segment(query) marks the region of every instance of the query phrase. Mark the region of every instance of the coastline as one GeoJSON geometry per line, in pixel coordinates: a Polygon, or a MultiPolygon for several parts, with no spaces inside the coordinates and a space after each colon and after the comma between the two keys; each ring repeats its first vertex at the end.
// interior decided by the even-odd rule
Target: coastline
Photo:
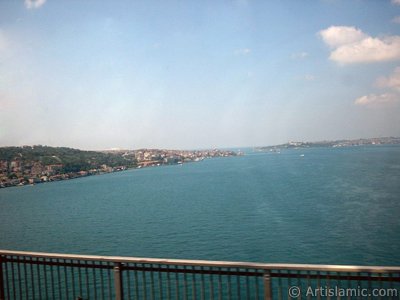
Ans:
{"type": "MultiPolygon", "coordinates": [[[[90,176],[100,175],[128,170],[170,165],[179,165],[192,162],[200,162],[207,158],[224,157],[243,155],[241,152],[237,153],[233,151],[223,150],[204,150],[186,151],[174,150],[143,149],[139,150],[122,150],[102,152],[89,152],[90,155],[99,155],[106,156],[107,160],[97,160],[94,164],[92,160],[87,159],[91,164],[84,162],[80,165],[75,164],[73,167],[78,170],[72,172],[68,172],[68,165],[62,161],[68,160],[60,155],[52,155],[53,161],[50,165],[42,163],[46,157],[36,155],[35,157],[23,160],[24,156],[19,152],[10,159],[6,159],[0,156],[0,188],[14,187],[32,185],[50,182],[75,179],[90,176]],[[54,159],[58,161],[54,164],[54,159]]],[[[45,148],[46,151],[50,149],[52,154],[60,149],[48,147],[49,149],[45,148]]],[[[28,148],[25,147],[17,150],[34,150],[35,146],[28,148]]],[[[82,153],[87,154],[87,152],[74,149],[71,150],[78,151],[77,156],[82,153]]],[[[3,152],[5,148],[0,148],[3,152]]]]}

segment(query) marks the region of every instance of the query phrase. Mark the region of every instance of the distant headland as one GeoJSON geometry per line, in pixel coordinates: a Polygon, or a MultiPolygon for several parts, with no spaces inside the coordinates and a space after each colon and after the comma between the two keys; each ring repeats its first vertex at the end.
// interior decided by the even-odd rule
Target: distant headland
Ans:
{"type": "Polygon", "coordinates": [[[258,147],[254,148],[255,151],[262,151],[260,152],[269,151],[274,152],[283,149],[311,148],[312,147],[350,147],[355,146],[378,145],[389,145],[400,144],[400,137],[381,137],[379,138],[367,138],[363,139],[341,140],[328,141],[308,142],[290,142],[283,144],[270,146],[258,147]]]}
{"type": "Polygon", "coordinates": [[[53,147],[38,145],[33,146],[11,147],[0,147],[0,188],[15,186],[31,185],[44,182],[56,181],[76,178],[85,176],[103,174],[135,168],[140,168],[154,166],[168,165],[202,161],[207,158],[222,157],[241,155],[241,152],[214,149],[210,150],[172,150],[150,149],[128,150],[86,151],[64,147],[53,147]]]}

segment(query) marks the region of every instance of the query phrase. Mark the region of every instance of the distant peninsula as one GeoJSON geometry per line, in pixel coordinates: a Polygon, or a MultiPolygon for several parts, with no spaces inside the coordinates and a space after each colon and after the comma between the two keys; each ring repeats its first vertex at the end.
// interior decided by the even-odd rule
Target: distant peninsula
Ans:
{"type": "Polygon", "coordinates": [[[274,152],[279,151],[283,149],[293,149],[323,147],[350,147],[355,146],[378,145],[389,145],[400,144],[400,137],[381,137],[379,138],[367,138],[363,139],[343,140],[326,141],[310,142],[290,142],[283,144],[270,146],[258,147],[254,148],[255,151],[265,152],[268,151],[274,152]]]}
{"type": "Polygon", "coordinates": [[[0,188],[15,186],[32,185],[45,182],[56,181],[120,171],[134,168],[178,164],[201,161],[207,158],[235,156],[241,154],[233,151],[213,149],[214,150],[172,150],[150,149],[128,150],[90,151],[86,151],[64,147],[53,147],[38,145],[33,146],[13,147],[0,147],[0,188]]]}

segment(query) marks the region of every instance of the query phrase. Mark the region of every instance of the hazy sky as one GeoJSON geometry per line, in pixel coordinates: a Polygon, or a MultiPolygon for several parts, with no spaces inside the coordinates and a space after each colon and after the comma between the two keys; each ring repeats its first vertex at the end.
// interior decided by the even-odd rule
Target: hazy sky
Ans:
{"type": "Polygon", "coordinates": [[[0,146],[38,144],[93,149],[157,147],[162,148],[198,148],[271,145],[294,140],[314,140],[386,136],[400,136],[400,0],[368,0],[214,1],[152,1],[0,0],[0,146]]]}

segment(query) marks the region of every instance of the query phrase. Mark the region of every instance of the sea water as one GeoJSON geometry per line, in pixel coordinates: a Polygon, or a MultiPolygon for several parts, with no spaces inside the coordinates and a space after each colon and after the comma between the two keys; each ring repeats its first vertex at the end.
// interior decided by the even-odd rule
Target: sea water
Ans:
{"type": "Polygon", "coordinates": [[[265,153],[248,150],[245,156],[207,159],[201,162],[180,165],[153,167],[50,183],[0,189],[0,249],[102,255],[267,262],[380,265],[400,265],[400,146],[366,146],[342,148],[317,148],[284,150],[280,153],[265,153]]]}

